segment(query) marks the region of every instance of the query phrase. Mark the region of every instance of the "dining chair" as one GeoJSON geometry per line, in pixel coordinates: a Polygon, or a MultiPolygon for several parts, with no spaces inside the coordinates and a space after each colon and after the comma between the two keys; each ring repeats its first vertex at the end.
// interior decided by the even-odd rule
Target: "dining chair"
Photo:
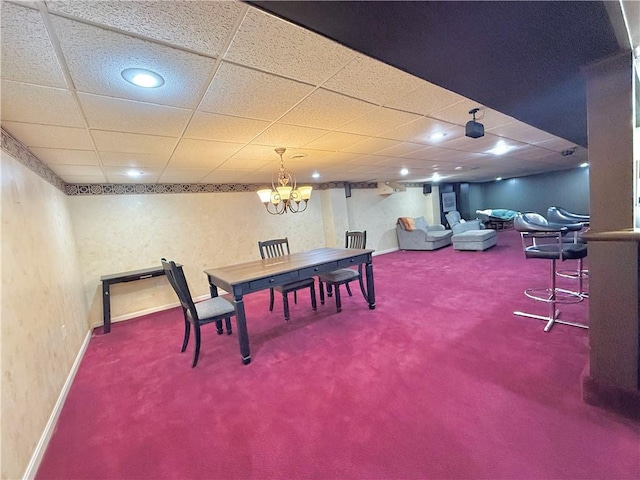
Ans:
{"type": "MultiPolygon", "coordinates": [[[[274,302],[274,289],[282,294],[285,321],[290,321],[290,316],[288,297],[288,293],[294,292],[294,303],[297,303],[297,291],[303,289],[309,288],[310,290],[312,309],[317,310],[315,290],[315,278],[311,278],[297,281],[277,286],[270,288],[270,303],[269,310],[273,312],[274,302]]],[[[263,241],[258,242],[260,254],[262,259],[279,257],[283,256],[290,255],[290,251],[288,238],[282,238],[263,241]]]]}
{"type": "MultiPolygon", "coordinates": [[[[335,299],[337,312],[341,312],[341,306],[340,285],[345,285],[348,295],[353,296],[348,283],[357,279],[360,285],[361,291],[366,300],[367,296],[362,279],[362,265],[359,265],[357,270],[346,268],[339,269],[319,275],[319,287],[321,304],[324,304],[324,284],[326,284],[328,297],[332,297],[332,289],[335,289],[335,299]]],[[[347,231],[345,234],[345,248],[358,249],[366,249],[366,231],[347,231]]]]}
{"type": "Polygon", "coordinates": [[[191,327],[193,323],[195,339],[195,349],[192,368],[198,363],[201,340],[200,326],[216,322],[217,331],[219,335],[223,333],[222,322],[224,318],[227,334],[231,335],[231,316],[235,314],[235,309],[232,303],[221,297],[213,297],[200,302],[194,303],[181,266],[179,268],[174,261],[168,261],[162,257],[162,265],[168,280],[178,297],[182,308],[185,325],[185,333],[181,352],[185,352],[190,336],[191,327]]]}

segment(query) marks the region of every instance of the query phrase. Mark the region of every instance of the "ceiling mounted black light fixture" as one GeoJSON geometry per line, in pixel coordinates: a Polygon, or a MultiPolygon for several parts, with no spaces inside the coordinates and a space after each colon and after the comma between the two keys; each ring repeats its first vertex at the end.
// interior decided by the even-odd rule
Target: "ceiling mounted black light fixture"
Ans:
{"type": "Polygon", "coordinates": [[[466,123],[465,132],[465,136],[473,138],[478,138],[484,136],[484,125],[476,121],[476,116],[475,118],[476,113],[481,109],[478,108],[474,108],[467,113],[472,114],[473,118],[472,120],[466,123]]]}

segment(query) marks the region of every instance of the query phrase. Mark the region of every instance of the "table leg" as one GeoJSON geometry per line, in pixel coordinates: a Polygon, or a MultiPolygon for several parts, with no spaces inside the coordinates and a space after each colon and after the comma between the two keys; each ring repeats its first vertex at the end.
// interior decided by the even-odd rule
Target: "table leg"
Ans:
{"type": "Polygon", "coordinates": [[[242,295],[240,295],[235,297],[233,302],[235,307],[239,346],[243,364],[248,365],[251,361],[248,333],[246,323],[246,317],[243,299],[242,295]]]}
{"type": "Polygon", "coordinates": [[[216,286],[210,283],[209,282],[210,293],[212,298],[217,297],[218,295],[218,291],[216,286]]]}
{"type": "Polygon", "coordinates": [[[104,280],[102,283],[102,290],[103,312],[103,334],[110,333],[111,322],[110,313],[110,284],[104,280]]]}
{"type": "Polygon", "coordinates": [[[374,283],[373,266],[370,260],[366,265],[367,292],[367,299],[371,310],[375,309],[375,292],[374,283]]]}

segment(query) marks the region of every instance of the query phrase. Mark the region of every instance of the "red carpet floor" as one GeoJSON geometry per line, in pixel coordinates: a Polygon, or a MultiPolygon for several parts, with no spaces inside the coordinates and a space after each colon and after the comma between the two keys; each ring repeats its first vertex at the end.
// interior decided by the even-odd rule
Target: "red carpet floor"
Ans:
{"type": "MultiPolygon", "coordinates": [[[[273,313],[268,312],[268,291],[246,297],[253,362],[242,366],[236,334],[218,336],[212,324],[204,327],[199,365],[191,370],[193,344],[180,354],[183,329],[181,313],[176,309],[113,325],[111,335],[95,330],[36,478],[42,479],[640,479],[640,424],[581,402],[580,376],[587,363],[588,331],[559,324],[546,334],[541,321],[513,316],[513,309],[545,314],[546,307],[523,296],[525,287],[547,286],[549,264],[542,260],[525,260],[516,231],[502,231],[497,246],[485,252],[454,252],[451,247],[432,252],[398,252],[374,257],[377,307],[371,312],[355,287],[352,299],[343,294],[343,312],[337,313],[332,299],[312,312],[307,293],[301,293],[289,324],[284,323],[280,298],[273,313]]],[[[587,321],[588,301],[562,308],[564,319],[587,321]]]]}

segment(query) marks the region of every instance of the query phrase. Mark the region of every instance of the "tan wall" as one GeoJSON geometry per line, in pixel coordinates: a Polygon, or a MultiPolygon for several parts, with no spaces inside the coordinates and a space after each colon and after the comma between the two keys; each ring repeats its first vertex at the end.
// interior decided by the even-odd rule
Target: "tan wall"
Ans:
{"type": "Polygon", "coordinates": [[[3,479],[13,479],[22,477],[39,440],[87,333],[87,310],[83,300],[81,277],[65,195],[2,151],[1,158],[2,246],[1,267],[2,284],[1,325],[2,394],[1,473],[3,479]]]}
{"type": "MultiPolygon", "coordinates": [[[[351,198],[346,199],[342,189],[327,190],[314,192],[308,210],[301,214],[267,215],[255,193],[214,193],[84,196],[70,197],[69,201],[84,282],[84,293],[90,309],[89,324],[94,326],[102,323],[100,276],[159,265],[161,256],[183,264],[193,297],[207,295],[209,291],[204,269],[260,258],[256,242],[269,238],[288,237],[293,252],[325,246],[342,246],[345,229],[363,229],[368,231],[368,247],[380,250],[396,249],[395,223],[398,216],[429,216],[431,198],[437,199],[437,195],[423,195],[421,188],[411,188],[388,196],[380,196],[375,189],[353,189],[351,198]]],[[[112,317],[114,321],[176,303],[175,295],[163,276],[146,280],[113,285],[111,289],[112,317]]]]}

